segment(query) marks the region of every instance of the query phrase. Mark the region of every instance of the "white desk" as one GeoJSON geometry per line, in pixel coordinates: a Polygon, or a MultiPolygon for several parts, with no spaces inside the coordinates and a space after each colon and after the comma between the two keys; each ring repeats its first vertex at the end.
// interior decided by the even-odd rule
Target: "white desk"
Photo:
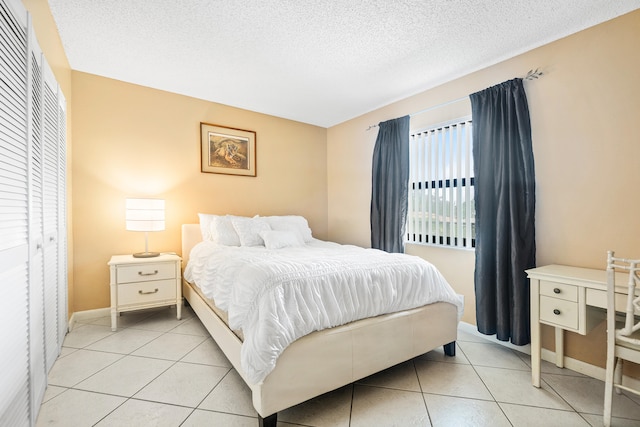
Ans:
{"type": "MultiPolygon", "coordinates": [[[[540,324],[555,326],[556,360],[556,366],[564,368],[564,338],[563,334],[565,330],[585,335],[595,326],[605,319],[603,309],[607,307],[606,282],[606,271],[559,265],[550,265],[531,269],[526,271],[530,280],[531,344],[532,382],[534,386],[540,387],[541,344],[540,329],[540,324]]],[[[623,311],[626,303],[627,282],[628,277],[625,273],[616,273],[616,308],[623,311]]]]}

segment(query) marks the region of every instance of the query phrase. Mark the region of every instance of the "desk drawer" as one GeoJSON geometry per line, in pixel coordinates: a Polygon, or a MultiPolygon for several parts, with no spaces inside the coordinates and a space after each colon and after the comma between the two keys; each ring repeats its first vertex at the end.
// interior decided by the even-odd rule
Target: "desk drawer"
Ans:
{"type": "Polygon", "coordinates": [[[578,301],[578,287],[574,285],[565,284],[540,280],[540,294],[559,299],[576,302],[578,301]]]}
{"type": "Polygon", "coordinates": [[[176,282],[174,278],[169,280],[142,282],[118,285],[117,291],[118,307],[134,304],[138,305],[157,302],[167,300],[176,300],[176,282]]]}
{"type": "Polygon", "coordinates": [[[557,298],[541,295],[540,298],[540,321],[556,326],[577,330],[579,325],[578,307],[578,303],[557,298]]]}
{"type": "Polygon", "coordinates": [[[176,270],[175,263],[151,263],[147,264],[117,266],[117,284],[148,281],[155,281],[167,279],[175,279],[176,275],[176,270]]]}
{"type": "MultiPolygon", "coordinates": [[[[599,307],[605,309],[607,308],[607,294],[606,290],[592,289],[588,288],[586,291],[586,301],[587,305],[595,307],[599,307]]],[[[615,303],[616,311],[623,313],[626,311],[627,299],[626,288],[619,289],[619,287],[616,287],[615,299],[615,303]]],[[[640,295],[637,291],[635,295],[640,295]]]]}

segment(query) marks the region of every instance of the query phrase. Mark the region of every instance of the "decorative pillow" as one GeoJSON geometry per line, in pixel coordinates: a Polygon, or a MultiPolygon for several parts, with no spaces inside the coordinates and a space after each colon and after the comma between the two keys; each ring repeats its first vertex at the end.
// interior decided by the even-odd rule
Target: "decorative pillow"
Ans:
{"type": "Polygon", "coordinates": [[[313,241],[312,232],[307,221],[303,216],[293,215],[289,215],[285,216],[272,216],[264,217],[268,222],[271,228],[272,229],[278,231],[292,231],[298,233],[303,242],[307,243],[313,241]]]}
{"type": "Polygon", "coordinates": [[[203,240],[207,241],[212,239],[210,231],[210,227],[212,220],[219,215],[217,215],[198,213],[201,232],[203,240]]]}
{"type": "Polygon", "coordinates": [[[271,229],[268,222],[263,218],[259,217],[249,218],[233,217],[231,221],[236,232],[238,234],[241,246],[264,246],[264,241],[259,233],[270,230],[271,229]]]}
{"type": "Polygon", "coordinates": [[[260,237],[264,240],[265,247],[268,249],[278,249],[290,247],[299,247],[304,246],[304,243],[297,232],[289,231],[280,231],[270,230],[268,231],[263,231],[259,233],[260,237]]]}
{"type": "Polygon", "coordinates": [[[240,246],[241,244],[240,239],[232,223],[233,218],[242,218],[229,215],[224,216],[218,216],[213,218],[210,224],[210,232],[211,240],[215,243],[226,246],[240,246]]]}

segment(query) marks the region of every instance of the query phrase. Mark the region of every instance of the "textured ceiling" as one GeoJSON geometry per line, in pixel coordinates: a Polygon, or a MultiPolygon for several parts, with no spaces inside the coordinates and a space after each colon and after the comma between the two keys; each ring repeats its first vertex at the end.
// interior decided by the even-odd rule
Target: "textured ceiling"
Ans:
{"type": "MultiPolygon", "coordinates": [[[[639,0],[231,0],[48,0],[72,69],[320,126],[329,127],[383,106],[639,8],[639,0]]],[[[532,68],[546,65],[531,64],[532,68]]]]}

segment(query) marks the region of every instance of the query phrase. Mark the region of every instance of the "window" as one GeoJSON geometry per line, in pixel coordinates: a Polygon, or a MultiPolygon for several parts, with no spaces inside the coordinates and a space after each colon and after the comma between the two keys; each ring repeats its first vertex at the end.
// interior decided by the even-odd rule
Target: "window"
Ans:
{"type": "Polygon", "coordinates": [[[475,247],[475,214],[472,145],[472,121],[468,118],[412,133],[410,137],[410,175],[408,199],[407,232],[407,242],[439,245],[453,247],[468,248],[475,247]]]}

